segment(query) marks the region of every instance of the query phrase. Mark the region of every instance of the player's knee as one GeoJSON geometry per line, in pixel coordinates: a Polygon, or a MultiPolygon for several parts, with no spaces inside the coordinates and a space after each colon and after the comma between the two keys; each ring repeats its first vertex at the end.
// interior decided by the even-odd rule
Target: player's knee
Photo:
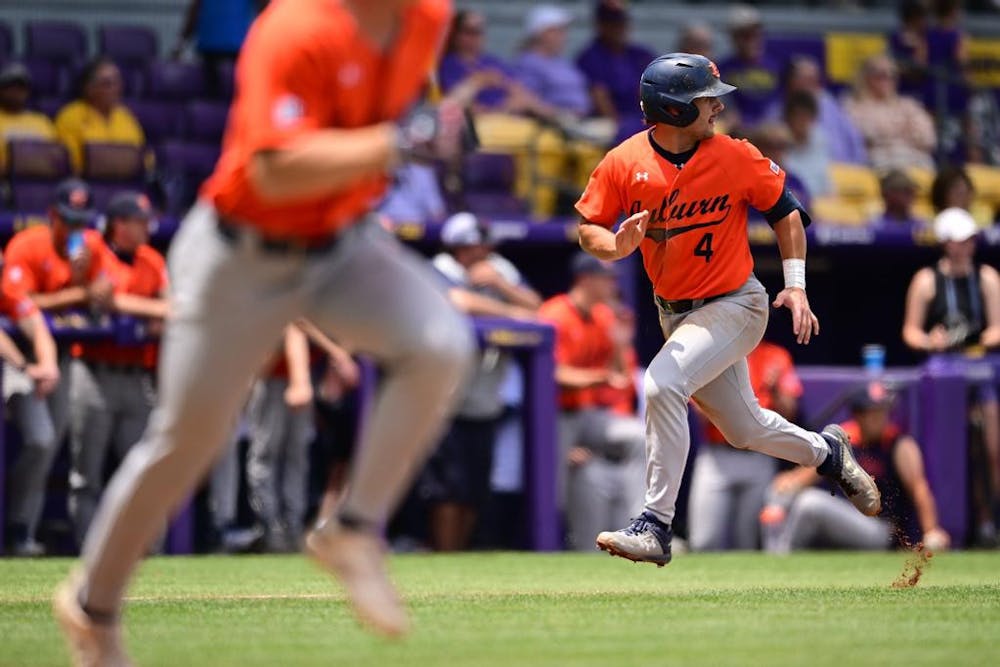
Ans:
{"type": "Polygon", "coordinates": [[[654,406],[659,403],[679,400],[686,403],[685,383],[677,373],[657,373],[655,368],[651,366],[644,374],[643,382],[644,394],[648,406],[654,406]]]}

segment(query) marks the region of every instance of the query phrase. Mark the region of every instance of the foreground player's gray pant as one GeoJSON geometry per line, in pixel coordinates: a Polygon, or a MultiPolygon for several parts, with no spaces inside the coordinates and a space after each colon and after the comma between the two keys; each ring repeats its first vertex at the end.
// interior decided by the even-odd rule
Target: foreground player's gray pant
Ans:
{"type": "Polygon", "coordinates": [[[605,409],[589,409],[562,413],[559,420],[559,434],[564,468],[569,449],[575,446],[583,447],[591,452],[591,459],[584,464],[569,466],[566,472],[566,497],[565,508],[569,548],[576,550],[588,551],[596,549],[595,538],[602,531],[616,529],[641,512],[644,492],[645,462],[645,434],[642,422],[634,416],[619,415],[605,409]]]}
{"type": "Polygon", "coordinates": [[[794,550],[813,548],[833,548],[863,550],[885,550],[891,545],[892,527],[888,521],[875,517],[870,517],[860,514],[849,501],[819,488],[809,488],[800,492],[793,500],[784,523],[779,532],[773,550],[782,553],[794,550]]]}
{"type": "Polygon", "coordinates": [[[750,385],[746,357],[762,339],[768,316],[768,296],[758,280],[752,275],[745,285],[734,293],[688,312],[675,315],[660,311],[660,322],[666,341],[647,369],[644,382],[647,423],[647,477],[646,508],[665,523],[671,523],[689,448],[688,401],[692,398],[734,447],[753,450],[810,467],[819,465],[830,451],[821,435],[807,431],[787,421],[775,412],[761,408],[750,385]]]}
{"type": "Polygon", "coordinates": [[[215,210],[201,202],[188,214],[169,252],[173,310],[161,344],[159,400],[142,441],[132,449],[105,494],[84,546],[84,602],[93,609],[116,612],[134,566],[166,518],[191,492],[223,449],[254,374],[279,344],[285,325],[302,315],[349,348],[373,355],[385,373],[352,467],[350,483],[340,510],[354,519],[381,525],[396,504],[437,438],[471,364],[473,346],[469,322],[453,309],[426,263],[371,221],[345,229],[334,248],[322,254],[268,254],[251,232],[229,241],[217,230],[215,210]]]}
{"type": "Polygon", "coordinates": [[[314,418],[311,406],[292,411],[286,403],[284,395],[289,383],[286,378],[263,378],[254,385],[247,408],[247,415],[250,431],[250,444],[247,463],[247,478],[250,504],[261,523],[270,530],[287,531],[290,539],[297,543],[306,511],[309,464],[309,449],[314,433],[314,418]]]}
{"type": "Polygon", "coordinates": [[[760,542],[759,516],[766,494],[777,468],[775,459],[756,452],[736,449],[725,444],[705,443],[701,448],[694,462],[688,507],[689,545],[693,551],[706,551],[732,549],[750,550],[758,548],[760,542]]]}
{"type": "Polygon", "coordinates": [[[59,358],[60,381],[54,391],[46,398],[39,398],[34,392],[34,383],[28,376],[7,364],[3,365],[4,396],[11,416],[21,436],[22,449],[10,475],[8,521],[26,527],[29,539],[33,539],[43,510],[49,472],[67,430],[69,406],[69,379],[70,357],[66,353],[59,358]]]}
{"type": "Polygon", "coordinates": [[[68,381],[70,389],[70,450],[71,462],[68,507],[78,545],[82,543],[92,519],[102,492],[104,468],[109,446],[113,446],[118,458],[123,459],[127,452],[142,436],[155,400],[154,380],[151,372],[113,369],[105,366],[93,366],[78,358],[72,362],[68,381]]]}

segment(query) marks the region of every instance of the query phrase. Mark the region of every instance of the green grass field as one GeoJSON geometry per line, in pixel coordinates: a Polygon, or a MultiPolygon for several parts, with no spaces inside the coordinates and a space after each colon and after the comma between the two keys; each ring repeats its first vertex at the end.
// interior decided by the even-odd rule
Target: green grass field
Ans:
{"type": "MultiPolygon", "coordinates": [[[[393,558],[393,571],[415,614],[416,632],[405,642],[388,642],[370,637],[355,625],[337,588],[300,557],[205,557],[153,559],[143,566],[125,616],[130,650],[140,665],[367,665],[390,667],[397,665],[573,665],[627,666],[632,665],[996,665],[1000,659],[1000,553],[959,553],[936,556],[917,587],[897,590],[890,586],[904,568],[905,554],[810,554],[781,558],[758,554],[684,555],[663,570],[594,554],[502,554],[408,555],[393,558]]],[[[49,613],[49,592],[71,564],[65,560],[0,560],[0,666],[65,665],[66,654],[49,613]]]]}

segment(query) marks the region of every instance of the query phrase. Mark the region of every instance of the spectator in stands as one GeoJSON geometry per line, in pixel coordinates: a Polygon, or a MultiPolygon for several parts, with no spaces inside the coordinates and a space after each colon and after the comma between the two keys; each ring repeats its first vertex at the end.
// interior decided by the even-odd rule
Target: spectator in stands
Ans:
{"type": "Polygon", "coordinates": [[[866,60],[862,66],[859,80],[852,94],[845,101],[845,109],[864,137],[872,165],[877,169],[916,167],[933,168],[934,164],[932,153],[936,144],[936,134],[932,118],[920,104],[912,99],[898,94],[897,85],[898,74],[894,61],[886,55],[876,55],[866,60]]]}
{"type": "Polygon", "coordinates": [[[809,93],[815,98],[818,106],[818,125],[828,148],[830,160],[834,162],[860,164],[867,164],[867,154],[862,136],[833,95],[823,87],[820,65],[810,56],[798,55],[792,57],[787,64],[783,73],[783,98],[774,102],[768,110],[767,117],[774,119],[781,117],[786,102],[790,96],[800,92],[809,93]]]}
{"type": "Polygon", "coordinates": [[[447,212],[436,169],[431,165],[410,162],[405,164],[396,170],[393,183],[379,207],[378,212],[388,218],[393,224],[437,222],[444,219],[447,212]]]}
{"type": "Polygon", "coordinates": [[[694,22],[683,25],[679,36],[676,51],[701,55],[710,59],[714,58],[714,31],[707,23],[699,22],[694,22]]]}
{"type": "Polygon", "coordinates": [[[974,184],[966,171],[961,167],[949,165],[941,168],[936,174],[931,186],[930,197],[935,213],[939,213],[949,208],[960,208],[968,211],[972,210],[975,194],[974,184]]]}
{"type": "Polygon", "coordinates": [[[811,194],[815,196],[823,196],[831,193],[832,187],[829,175],[830,160],[827,139],[818,123],[818,104],[813,94],[803,91],[788,94],[784,101],[783,118],[791,133],[792,142],[785,154],[785,164],[803,180],[811,194]]]}
{"type": "Polygon", "coordinates": [[[173,52],[173,58],[179,58],[190,48],[192,40],[204,67],[209,91],[217,88],[219,81],[219,64],[234,63],[245,36],[257,14],[268,4],[268,0],[191,0],[183,22],[177,45],[173,52]]]}
{"type": "Polygon", "coordinates": [[[591,113],[592,105],[584,73],[565,55],[567,34],[572,18],[568,11],[556,5],[534,5],[525,18],[525,46],[515,64],[515,76],[528,90],[547,104],[577,117],[585,117],[591,113]]]}
{"type": "MultiPolygon", "coordinates": [[[[692,475],[688,515],[690,548],[696,551],[711,551],[727,549],[756,549],[760,545],[758,516],[764,504],[765,496],[777,470],[777,460],[760,453],[731,447],[720,432],[710,421],[703,419],[705,426],[705,442],[697,454],[692,475]]],[[[795,371],[791,356],[784,348],[763,340],[747,358],[751,384],[758,401],[763,408],[773,410],[790,421],[796,417],[798,398],[803,394],[803,387],[795,371]]]]}
{"type": "Polygon", "coordinates": [[[54,140],[56,136],[55,128],[50,119],[44,114],[28,110],[27,103],[31,93],[31,75],[22,63],[13,62],[4,66],[0,73],[0,173],[6,173],[7,160],[6,155],[8,142],[13,139],[30,138],[54,140]]]}
{"type": "Polygon", "coordinates": [[[636,84],[645,68],[656,56],[645,47],[628,42],[629,18],[621,0],[599,0],[595,9],[595,39],[578,57],[576,63],[587,79],[593,108],[597,116],[607,118],[615,122],[617,129],[616,142],[642,130],[645,125],[639,105],[638,89],[636,84]]]}
{"type": "Polygon", "coordinates": [[[139,122],[122,102],[122,79],[119,67],[109,58],[100,55],[86,66],[80,76],[78,98],[65,106],[57,115],[55,124],[59,139],[67,146],[74,169],[79,172],[83,169],[84,145],[89,142],[130,144],[141,148],[145,143],[145,137],[139,122]]]}
{"type": "MultiPolygon", "coordinates": [[[[88,307],[94,312],[106,311],[112,304],[113,275],[109,268],[110,253],[98,232],[85,227],[94,220],[93,200],[89,187],[79,179],[68,179],[58,185],[49,214],[50,224],[30,227],[14,235],[5,251],[1,287],[5,299],[16,304],[21,318],[31,315],[30,304],[48,314],[61,314],[66,308],[88,307]]],[[[35,538],[45,498],[49,469],[67,430],[69,382],[61,382],[47,393],[32,374],[5,365],[4,370],[4,395],[13,420],[21,435],[22,451],[10,477],[9,537],[15,553],[38,555],[45,551],[35,538]]],[[[69,345],[58,350],[59,377],[69,378],[69,345]]]]}
{"type": "Polygon", "coordinates": [[[881,494],[883,505],[879,517],[870,517],[859,514],[846,499],[814,486],[819,477],[814,468],[799,468],[779,474],[772,484],[773,493],[790,504],[784,521],[775,516],[763,516],[764,520],[778,522],[776,538],[769,548],[777,552],[814,548],[839,548],[880,550],[895,546],[909,547],[920,541],[934,551],[948,548],[951,539],[938,523],[936,504],[925,474],[921,450],[915,439],[893,423],[890,417],[891,398],[882,384],[873,383],[853,396],[850,406],[852,419],[841,425],[849,435],[857,462],[875,479],[881,494]]]}
{"type": "MultiPolygon", "coordinates": [[[[479,516],[489,498],[492,457],[496,431],[505,406],[500,392],[509,362],[508,355],[497,348],[488,347],[480,352],[478,364],[454,419],[437,450],[431,457],[419,485],[419,495],[430,504],[430,536],[432,548],[439,551],[461,550],[468,547],[479,516]]],[[[516,267],[494,251],[494,240],[487,223],[470,213],[462,212],[450,217],[444,224],[441,235],[444,251],[434,257],[433,265],[449,285],[449,297],[458,308],[471,315],[510,317],[533,320],[542,299],[526,283],[516,267]]]]}
{"type": "Polygon", "coordinates": [[[900,92],[906,94],[919,97],[927,74],[928,60],[928,52],[927,35],[929,14],[926,0],[905,0],[899,4],[898,13],[900,24],[896,31],[891,34],[889,39],[890,53],[899,66],[900,92]]]}
{"type": "Polygon", "coordinates": [[[594,537],[601,531],[611,529],[637,512],[642,507],[645,485],[645,427],[632,411],[622,414],[614,409],[622,404],[622,392],[633,385],[628,361],[632,344],[630,326],[618,320],[611,304],[615,303],[617,287],[614,270],[610,264],[581,252],[572,259],[573,285],[568,293],[555,296],[543,304],[539,315],[555,327],[556,382],[559,388],[559,437],[565,482],[558,485],[566,514],[569,547],[576,550],[594,550],[594,537]]]}
{"type": "MultiPolygon", "coordinates": [[[[925,353],[966,353],[975,357],[1000,347],[1000,274],[991,266],[974,260],[978,229],[971,215],[963,208],[948,208],[938,214],[934,221],[934,230],[944,254],[934,266],[919,270],[912,279],[907,293],[902,339],[912,350],[925,353]]],[[[1000,500],[1000,411],[994,384],[987,382],[975,386],[971,417],[980,427],[987,490],[982,492],[977,504],[980,539],[986,543],[997,540],[993,509],[1000,500]]]]}
{"type": "Polygon", "coordinates": [[[793,136],[787,125],[782,122],[764,122],[756,127],[747,138],[766,156],[782,167],[786,174],[785,181],[786,185],[803,205],[808,209],[811,203],[812,194],[801,177],[789,166],[786,159],[788,150],[793,146],[793,136]]]}
{"type": "MultiPolygon", "coordinates": [[[[68,507],[78,546],[82,545],[104,487],[104,473],[108,451],[112,446],[119,462],[141,437],[155,401],[155,373],[158,351],[157,344],[129,345],[108,341],[95,341],[76,345],[69,377],[69,410],[70,466],[68,507]]],[[[168,283],[165,260],[162,255],[148,244],[150,224],[154,222],[152,208],[146,195],[123,191],[112,198],[105,213],[105,242],[113,255],[108,258],[108,266],[114,277],[116,291],[110,308],[115,312],[144,319],[149,330],[158,332],[168,311],[166,298],[168,283]]]]}
{"type": "Polygon", "coordinates": [[[904,169],[890,169],[880,179],[880,190],[883,203],[883,212],[874,224],[892,227],[904,227],[911,230],[927,226],[928,221],[914,215],[913,208],[917,192],[917,185],[909,176],[904,169]]]}
{"type": "Polygon", "coordinates": [[[778,63],[766,53],[764,37],[760,13],[750,5],[735,5],[731,11],[728,23],[734,54],[718,65],[726,80],[738,88],[729,96],[740,118],[739,126],[749,129],[764,119],[768,106],[778,97],[780,67],[778,63]]]}

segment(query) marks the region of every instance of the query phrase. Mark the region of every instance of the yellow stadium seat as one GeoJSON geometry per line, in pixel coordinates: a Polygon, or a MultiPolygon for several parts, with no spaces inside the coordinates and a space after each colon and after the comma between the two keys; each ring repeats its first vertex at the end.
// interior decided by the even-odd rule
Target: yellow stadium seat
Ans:
{"type": "Polygon", "coordinates": [[[840,84],[853,84],[862,63],[869,57],[887,52],[887,41],[885,35],[872,33],[840,33],[830,32],[825,35],[826,69],[827,78],[832,82],[840,84]]]}
{"type": "Polygon", "coordinates": [[[913,180],[917,187],[917,198],[929,198],[932,184],[935,176],[934,169],[913,166],[905,170],[908,176],[913,180]]]}
{"type": "Polygon", "coordinates": [[[835,194],[839,197],[857,203],[868,202],[881,199],[880,186],[878,178],[874,170],[868,167],[851,164],[839,163],[831,163],[829,170],[829,175],[832,182],[835,194]]]}
{"type": "Polygon", "coordinates": [[[810,212],[817,221],[825,223],[850,226],[858,226],[865,225],[873,219],[870,209],[866,204],[845,199],[834,195],[813,198],[810,208],[810,212]]]}
{"type": "Polygon", "coordinates": [[[995,204],[1000,204],[1000,167],[977,164],[967,164],[965,169],[973,183],[976,194],[976,198],[995,204]]]}

